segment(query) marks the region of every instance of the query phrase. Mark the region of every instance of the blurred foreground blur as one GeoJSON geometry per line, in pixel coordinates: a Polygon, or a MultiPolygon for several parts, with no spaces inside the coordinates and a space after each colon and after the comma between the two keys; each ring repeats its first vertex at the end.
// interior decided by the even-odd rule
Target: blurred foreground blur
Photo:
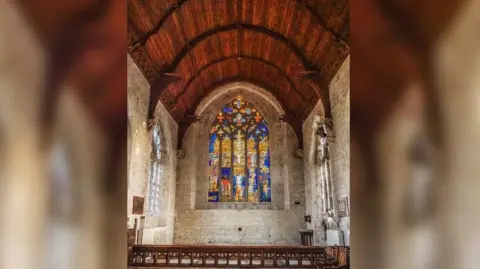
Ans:
{"type": "MultiPolygon", "coordinates": [[[[438,2],[425,0],[417,3],[392,1],[351,1],[352,49],[352,90],[351,201],[352,227],[351,242],[352,268],[424,269],[435,268],[479,268],[480,234],[477,228],[480,223],[479,196],[480,108],[480,3],[476,0],[438,2]]],[[[126,1],[21,1],[25,11],[5,0],[0,0],[0,215],[0,268],[121,268],[126,266],[126,94],[126,1]]]]}
{"type": "Polygon", "coordinates": [[[11,1],[0,0],[0,210],[2,217],[0,224],[0,268],[46,268],[50,269],[83,268],[123,268],[126,263],[125,220],[126,195],[126,1],[20,1],[21,6],[11,1]]]}
{"type": "Polygon", "coordinates": [[[352,247],[352,268],[406,268],[413,269],[480,268],[478,257],[480,250],[480,210],[478,210],[480,183],[478,159],[480,150],[479,136],[480,72],[480,1],[426,1],[351,1],[352,50],[351,89],[351,132],[352,138],[351,151],[352,247]]]}

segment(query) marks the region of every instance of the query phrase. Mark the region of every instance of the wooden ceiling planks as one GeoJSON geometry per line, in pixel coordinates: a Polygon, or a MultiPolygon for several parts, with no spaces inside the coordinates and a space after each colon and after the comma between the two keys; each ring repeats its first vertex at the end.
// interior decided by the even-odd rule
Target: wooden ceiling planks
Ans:
{"type": "MultiPolygon", "coordinates": [[[[260,0],[200,0],[152,1],[131,0],[129,4],[128,20],[129,28],[129,48],[129,53],[152,85],[160,78],[162,73],[176,73],[182,80],[172,82],[161,89],[156,86],[155,91],[162,91],[156,94],[178,123],[185,121],[185,117],[193,112],[200,101],[215,87],[227,81],[245,80],[260,85],[272,92],[288,112],[302,121],[313,107],[311,103],[319,101],[320,95],[310,86],[305,86],[297,74],[306,71],[319,71],[327,82],[331,80],[349,53],[348,40],[348,1],[260,0]]],[[[324,86],[317,87],[328,91],[324,86]]]]}
{"type": "Polygon", "coordinates": [[[344,40],[349,40],[349,21],[344,19],[349,17],[350,7],[348,1],[315,0],[306,0],[306,5],[304,5],[305,8],[311,10],[313,15],[316,17],[315,19],[322,24],[323,28],[333,33],[338,34],[338,37],[344,40]],[[336,16],[332,16],[329,14],[336,14],[336,16]]]}

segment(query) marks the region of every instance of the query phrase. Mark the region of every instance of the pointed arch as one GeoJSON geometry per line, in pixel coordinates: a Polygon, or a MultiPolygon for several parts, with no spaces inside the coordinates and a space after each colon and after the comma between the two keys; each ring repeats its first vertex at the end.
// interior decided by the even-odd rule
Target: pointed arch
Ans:
{"type": "Polygon", "coordinates": [[[162,131],[159,123],[158,122],[153,126],[152,131],[151,151],[150,160],[149,184],[148,199],[148,207],[147,211],[148,215],[153,216],[160,216],[162,208],[161,202],[162,196],[161,190],[162,182],[160,181],[164,180],[164,168],[162,162],[163,158],[163,146],[162,131]]]}
{"type": "Polygon", "coordinates": [[[271,202],[270,165],[269,132],[267,124],[261,114],[254,106],[240,96],[229,102],[218,112],[211,129],[209,140],[209,179],[208,202],[271,202]]]}

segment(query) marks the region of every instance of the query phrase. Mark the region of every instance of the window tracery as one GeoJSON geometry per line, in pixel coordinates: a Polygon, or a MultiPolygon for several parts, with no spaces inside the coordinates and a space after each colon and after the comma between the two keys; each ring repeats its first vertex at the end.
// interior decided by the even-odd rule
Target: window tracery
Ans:
{"type": "Polygon", "coordinates": [[[209,181],[208,202],[271,202],[270,171],[269,132],[266,123],[259,111],[251,104],[247,102],[241,97],[237,97],[226,105],[218,112],[210,133],[209,156],[209,181]]]}
{"type": "Polygon", "coordinates": [[[160,188],[161,188],[160,184],[163,177],[163,167],[161,164],[162,155],[161,140],[161,132],[158,123],[152,127],[153,132],[152,143],[152,150],[150,158],[150,164],[151,162],[149,178],[150,176],[149,185],[150,185],[148,201],[148,214],[152,216],[159,216],[161,208],[160,207],[160,188]]]}

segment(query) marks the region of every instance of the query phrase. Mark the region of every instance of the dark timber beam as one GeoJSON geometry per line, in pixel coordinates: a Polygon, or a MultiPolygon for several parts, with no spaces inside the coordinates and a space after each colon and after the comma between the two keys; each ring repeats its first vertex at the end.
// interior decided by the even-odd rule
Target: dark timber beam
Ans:
{"type": "MultiPolygon", "coordinates": [[[[133,50],[140,45],[145,43],[150,37],[158,32],[166,20],[169,18],[189,0],[179,0],[173,4],[167,11],[159,20],[153,29],[149,31],[143,36],[129,46],[129,50],[133,50]]],[[[337,40],[341,41],[344,45],[348,46],[348,42],[330,27],[327,24],[313,8],[304,0],[291,0],[302,4],[306,9],[316,20],[318,24],[322,27],[324,31],[334,36],[337,40]]],[[[240,6],[239,1],[237,2],[238,6],[240,6]]]]}
{"type": "Polygon", "coordinates": [[[192,49],[199,43],[204,40],[216,34],[225,32],[229,31],[238,30],[239,26],[243,32],[247,31],[251,31],[261,33],[269,36],[282,43],[293,52],[302,63],[306,69],[315,69],[313,65],[311,64],[303,53],[301,49],[295,44],[295,42],[287,38],[281,34],[261,26],[248,24],[240,24],[236,23],[215,28],[205,32],[196,37],[192,40],[188,41],[187,43],[180,51],[175,57],[171,65],[168,69],[168,72],[173,72],[177,67],[181,61],[189,52],[192,49]]]}
{"type": "Polygon", "coordinates": [[[324,31],[325,31],[333,35],[336,40],[341,42],[341,43],[347,47],[349,47],[348,42],[348,41],[330,27],[328,25],[313,8],[309,5],[308,6],[307,0],[295,0],[298,2],[302,2],[303,6],[308,10],[322,27],[324,31]]]}
{"type": "Polygon", "coordinates": [[[159,99],[163,91],[167,88],[170,83],[175,82],[182,79],[181,78],[178,74],[168,73],[161,73],[159,77],[151,86],[149,103],[148,116],[148,120],[154,120],[155,118],[155,109],[159,99]]]}
{"type": "Polygon", "coordinates": [[[165,21],[179,8],[188,0],[180,0],[176,2],[175,2],[159,20],[153,29],[152,29],[136,41],[131,44],[128,48],[129,50],[133,50],[134,49],[140,45],[145,43],[148,39],[159,31],[165,21]]]}
{"type": "MultiPolygon", "coordinates": [[[[181,11],[181,9],[179,9],[175,17],[177,17],[179,22],[179,27],[180,27],[183,40],[188,46],[189,44],[189,43],[184,27],[183,19],[183,15],[181,11]]],[[[192,54],[192,48],[189,48],[189,52],[188,55],[191,63],[194,68],[194,70],[197,70],[197,67],[194,56],[192,54]]],[[[178,5],[182,2],[179,0],[177,0],[177,5],[178,5]]]]}
{"type": "Polygon", "coordinates": [[[280,98],[279,92],[275,90],[270,86],[261,81],[250,78],[235,76],[234,77],[226,78],[214,83],[205,90],[203,95],[196,99],[192,104],[192,108],[187,112],[193,113],[198,107],[201,101],[208,96],[211,92],[217,88],[236,82],[246,82],[254,85],[264,89],[271,93],[277,102],[278,101],[285,113],[292,113],[291,107],[290,109],[287,105],[284,100],[280,98]]]}
{"type": "Polygon", "coordinates": [[[177,145],[177,149],[180,150],[182,149],[183,139],[190,125],[194,123],[199,121],[199,117],[198,116],[187,114],[178,124],[178,134],[177,145]]]}
{"type": "MultiPolygon", "coordinates": [[[[331,118],[331,111],[329,93],[329,82],[325,78],[321,72],[314,70],[308,70],[303,72],[298,72],[298,76],[304,81],[308,83],[316,93],[317,95],[322,101],[325,114],[325,117],[331,118]]],[[[309,113],[310,111],[306,112],[309,113]]]]}
{"type": "MultiPolygon", "coordinates": [[[[290,31],[290,35],[292,36],[287,36],[287,37],[289,40],[293,40],[296,33],[297,33],[298,15],[299,12],[294,12],[293,19],[293,28],[292,26],[293,31],[290,31]]],[[[286,65],[288,64],[287,60],[288,61],[290,55],[286,54],[285,55],[283,61],[284,65],[286,65]]],[[[293,42],[292,42],[288,44],[288,49],[291,51],[294,44],[293,42]]],[[[297,10],[299,5],[299,4],[298,0],[295,4],[295,10],[297,10]]],[[[286,34],[288,35],[288,33],[286,34]]]]}
{"type": "Polygon", "coordinates": [[[298,140],[298,147],[299,149],[303,149],[303,127],[302,129],[303,124],[303,120],[296,115],[291,114],[288,114],[280,116],[280,121],[290,124],[296,135],[298,140]]]}
{"type": "MultiPolygon", "coordinates": [[[[189,87],[202,72],[206,70],[210,67],[232,59],[234,59],[238,57],[233,55],[234,56],[229,56],[218,59],[211,62],[203,66],[195,72],[198,72],[190,78],[183,88],[180,93],[175,99],[175,104],[179,98],[185,94],[189,87]]],[[[282,69],[270,62],[264,59],[256,57],[250,56],[245,56],[241,55],[239,59],[247,59],[260,62],[269,66],[273,68],[279,72],[288,82],[293,90],[298,94],[299,94],[302,100],[306,102],[306,98],[296,87],[294,83],[291,79],[282,69]]]]}

